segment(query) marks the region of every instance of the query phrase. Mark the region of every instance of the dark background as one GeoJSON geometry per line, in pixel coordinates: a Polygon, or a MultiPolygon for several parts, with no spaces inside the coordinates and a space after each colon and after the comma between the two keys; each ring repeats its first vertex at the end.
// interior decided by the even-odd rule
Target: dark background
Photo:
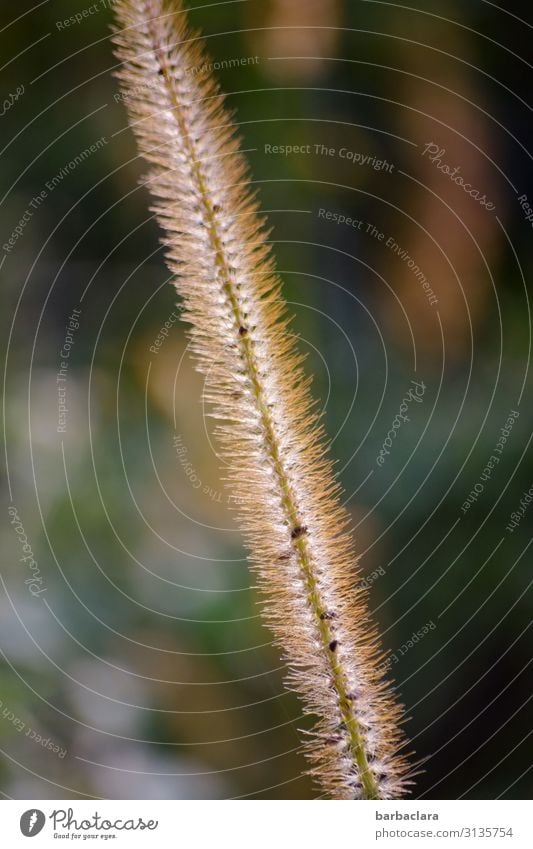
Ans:
{"type": "MultiPolygon", "coordinates": [[[[272,232],[273,246],[326,420],[354,524],[362,574],[369,579],[371,606],[394,662],[391,669],[410,719],[406,727],[417,757],[427,759],[413,793],[424,798],[525,798],[531,795],[530,551],[533,505],[511,533],[506,527],[532,482],[529,278],[532,263],[531,222],[526,221],[517,196],[533,197],[530,143],[532,22],[529,4],[434,2],[419,10],[374,0],[250,0],[197,5],[191,18],[203,31],[236,118],[272,232]],[[375,460],[412,379],[427,386],[381,468],[375,460]],[[491,212],[467,195],[422,154],[430,141],[446,151],[441,158],[496,205],[491,212]],[[484,491],[465,513],[461,508],[483,472],[512,409],[520,413],[484,491]],[[369,223],[399,244],[424,272],[438,300],[433,306],[406,263],[365,230],[369,223]],[[342,148],[392,163],[392,173],[352,163],[338,155],[342,148]],[[318,217],[320,208],[364,221],[361,230],[318,217]],[[311,145],[311,154],[266,155],[267,145],[311,145]],[[315,155],[314,144],[336,149],[333,156],[315,155]]],[[[305,775],[298,730],[309,725],[296,699],[283,688],[283,668],[264,628],[200,398],[203,385],[186,354],[185,325],[174,323],[156,355],[149,348],[176,306],[146,191],[136,183],[143,172],[112,73],[111,11],[98,2],[79,24],[60,23],[91,4],[49,1],[36,6],[3,4],[0,14],[1,99],[23,86],[25,91],[1,116],[2,245],[46,183],[67,169],[2,260],[6,457],[0,600],[0,790],[6,798],[311,798],[319,792],[305,775]],[[68,319],[74,308],[82,310],[68,365],[66,431],[58,434],[57,376],[68,319]],[[16,506],[47,590],[35,599],[24,582],[28,575],[7,509],[16,506]],[[103,138],[99,148],[71,169],[76,156],[103,138]]]]}

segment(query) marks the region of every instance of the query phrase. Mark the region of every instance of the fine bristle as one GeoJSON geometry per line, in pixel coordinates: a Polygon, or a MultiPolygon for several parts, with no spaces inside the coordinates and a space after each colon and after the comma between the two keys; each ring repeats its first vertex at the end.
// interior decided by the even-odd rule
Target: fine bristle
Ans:
{"type": "Polygon", "coordinates": [[[317,717],[313,732],[306,736],[305,748],[313,774],[330,798],[397,798],[405,794],[410,783],[408,762],[403,756],[402,710],[379,669],[384,665],[375,630],[369,621],[365,591],[357,586],[357,568],[347,514],[340,501],[341,492],[327,454],[327,446],[292,333],[256,199],[250,190],[247,167],[221,94],[209,71],[203,44],[188,28],[181,4],[164,0],[119,0],[114,4],[118,25],[114,37],[121,66],[118,74],[141,153],[150,165],[146,184],[155,199],[154,211],[165,234],[166,257],[180,295],[198,369],[206,376],[205,397],[217,422],[219,443],[241,528],[262,593],[264,614],[288,665],[287,684],[302,696],[307,712],[317,717]]]}

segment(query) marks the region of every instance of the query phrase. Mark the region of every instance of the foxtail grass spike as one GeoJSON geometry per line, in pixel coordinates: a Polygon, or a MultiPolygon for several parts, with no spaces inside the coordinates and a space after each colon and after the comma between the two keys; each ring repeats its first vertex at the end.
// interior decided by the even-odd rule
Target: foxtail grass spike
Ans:
{"type": "Polygon", "coordinates": [[[382,675],[383,659],[374,627],[369,620],[365,591],[357,586],[357,567],[346,509],[341,506],[339,485],[334,476],[325,438],[296,346],[257,201],[250,187],[248,169],[221,93],[211,75],[203,44],[188,28],[183,6],[170,0],[117,0],[114,40],[120,65],[118,74],[138,146],[150,169],[145,182],[156,201],[153,210],[165,234],[166,258],[181,300],[197,368],[205,375],[205,397],[217,422],[219,444],[251,563],[261,588],[264,614],[287,663],[287,684],[301,696],[306,712],[317,718],[312,732],[303,737],[311,771],[324,793],[335,799],[395,799],[407,793],[410,771],[403,752],[402,709],[382,675]]]}

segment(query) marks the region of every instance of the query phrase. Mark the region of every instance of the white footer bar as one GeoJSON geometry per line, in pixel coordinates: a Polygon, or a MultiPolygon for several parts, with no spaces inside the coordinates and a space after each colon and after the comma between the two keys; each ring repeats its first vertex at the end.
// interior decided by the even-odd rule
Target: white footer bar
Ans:
{"type": "Polygon", "coordinates": [[[355,802],[242,800],[238,801],[103,800],[81,801],[34,800],[13,801],[0,801],[0,829],[5,847],[32,846],[36,849],[73,843],[96,846],[177,848],[214,849],[220,845],[238,849],[277,849],[306,846],[364,849],[368,847],[406,847],[412,849],[490,846],[500,849],[531,849],[533,845],[533,828],[531,822],[531,803],[527,801],[449,801],[355,802]]]}

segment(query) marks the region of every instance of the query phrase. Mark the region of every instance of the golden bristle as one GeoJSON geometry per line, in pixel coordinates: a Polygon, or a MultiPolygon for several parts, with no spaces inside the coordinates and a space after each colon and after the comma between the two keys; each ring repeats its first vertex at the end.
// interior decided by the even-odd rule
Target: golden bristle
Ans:
{"type": "Polygon", "coordinates": [[[381,657],[374,627],[369,622],[365,591],[356,587],[357,568],[346,510],[340,504],[340,488],[327,455],[327,444],[297,352],[257,202],[250,189],[247,166],[220,91],[210,74],[202,43],[188,30],[181,4],[167,0],[119,0],[114,4],[119,26],[114,36],[121,68],[118,74],[140,150],[150,167],[147,184],[156,201],[154,210],[165,233],[166,258],[182,301],[197,368],[206,376],[205,397],[216,420],[221,454],[238,513],[238,519],[264,599],[264,614],[288,665],[287,683],[302,696],[307,711],[318,718],[305,746],[314,775],[331,798],[397,798],[407,792],[409,766],[399,751],[405,742],[400,727],[402,713],[380,671],[381,657]]]}

